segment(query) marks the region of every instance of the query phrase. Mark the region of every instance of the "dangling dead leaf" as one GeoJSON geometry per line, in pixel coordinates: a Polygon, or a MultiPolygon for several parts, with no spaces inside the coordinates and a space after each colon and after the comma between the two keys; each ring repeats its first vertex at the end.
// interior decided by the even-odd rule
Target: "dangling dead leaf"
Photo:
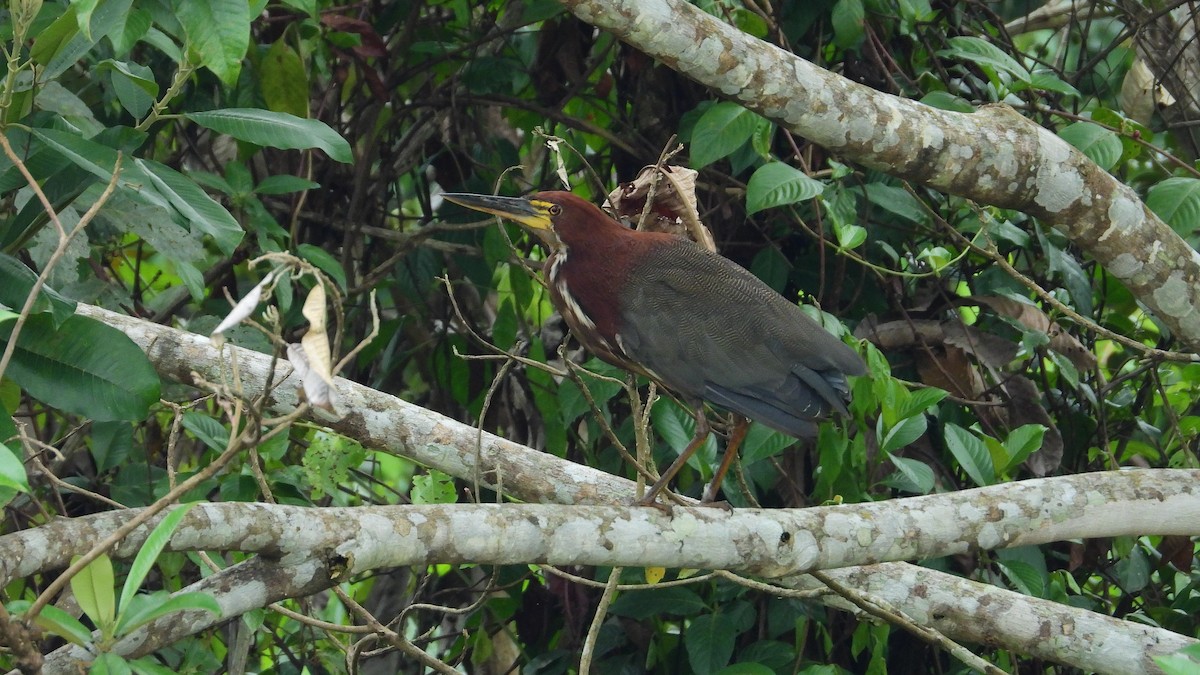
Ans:
{"type": "Polygon", "coordinates": [[[299,344],[292,343],[287,346],[287,359],[294,369],[296,376],[300,378],[302,383],[301,388],[303,399],[315,406],[335,413],[335,392],[332,386],[323,379],[320,374],[310,367],[304,347],[299,344]]]}
{"type": "Polygon", "coordinates": [[[974,303],[986,306],[996,313],[1014,320],[1031,330],[1043,332],[1049,337],[1049,347],[1067,358],[1080,371],[1089,371],[1095,368],[1097,364],[1096,357],[1077,339],[1052,320],[1036,306],[1000,296],[972,296],[963,300],[962,304],[974,303]]]}
{"type": "Polygon", "coordinates": [[[943,349],[924,349],[913,352],[917,360],[916,365],[922,381],[926,384],[943,389],[960,398],[970,400],[978,400],[986,389],[982,376],[963,350],[952,346],[947,346],[943,349]]]}
{"type": "MultiPolygon", "coordinates": [[[[715,242],[708,228],[700,221],[695,194],[695,183],[698,172],[685,167],[668,165],[658,175],[658,181],[655,187],[648,222],[641,224],[643,230],[669,233],[692,240],[711,251],[716,252],[715,242]]],[[[657,170],[655,166],[646,166],[633,181],[621,184],[607,196],[619,216],[637,221],[645,210],[646,205],[657,170]]]]}
{"type": "Polygon", "coordinates": [[[326,330],[326,296],[323,286],[317,284],[308,295],[302,309],[302,313],[311,325],[301,341],[309,367],[330,387],[333,383],[330,347],[326,330]]]}
{"type": "Polygon", "coordinates": [[[211,338],[218,341],[222,333],[243,321],[251,315],[260,303],[264,287],[273,280],[273,271],[265,275],[263,279],[246,294],[242,299],[238,301],[229,313],[212,332],[211,338]]]}
{"type": "Polygon", "coordinates": [[[1024,376],[1016,375],[1005,382],[1004,388],[1009,400],[1007,408],[1007,428],[1014,429],[1027,424],[1040,424],[1046,428],[1041,447],[1026,459],[1025,465],[1035,476],[1043,477],[1052,473],[1061,465],[1064,446],[1061,434],[1055,425],[1053,420],[1041,404],[1041,394],[1034,382],[1024,376]]]}
{"type": "Polygon", "coordinates": [[[1155,111],[1172,105],[1177,101],[1166,88],[1156,78],[1152,71],[1142,59],[1135,59],[1122,82],[1119,98],[1122,110],[1132,119],[1144,125],[1150,125],[1155,111]]]}

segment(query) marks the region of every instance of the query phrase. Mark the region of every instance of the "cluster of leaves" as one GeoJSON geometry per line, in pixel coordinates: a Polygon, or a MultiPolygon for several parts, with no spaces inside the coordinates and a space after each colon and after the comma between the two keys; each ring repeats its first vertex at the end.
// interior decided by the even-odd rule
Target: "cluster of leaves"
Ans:
{"type": "MultiPolygon", "coordinates": [[[[585,357],[568,338],[530,268],[542,255],[514,226],[498,227],[440,203],[441,190],[516,193],[569,179],[577,193],[597,201],[610,190],[588,176],[631,178],[678,136],[701,175],[700,207],[722,250],[786,296],[816,301],[829,328],[854,327],[872,374],[855,382],[851,423],[824,425],[813,449],[788,453],[792,440],[755,425],[726,496],[735,505],[785,506],[878,499],[1120,466],[1196,466],[1198,366],[1160,363],[1065,319],[998,263],[1003,261],[1094,325],[1163,349],[1173,345],[1135,300],[1061,236],[1024,214],[970,204],[846,165],[735,103],[721,100],[543,0],[520,3],[449,0],[347,7],[323,0],[194,3],[126,0],[68,3],[13,0],[2,28],[8,57],[0,104],[4,137],[16,156],[0,160],[0,337],[12,357],[0,365],[0,496],[14,530],[99,508],[79,487],[131,507],[151,504],[222,454],[243,430],[217,399],[161,384],[143,355],[119,332],[73,313],[75,301],[104,305],[208,334],[230,309],[223,288],[240,297],[262,279],[242,261],[258,253],[290,250],[324,272],[345,296],[344,348],[371,331],[368,291],[377,291],[383,313],[379,337],[350,363],[344,375],[534,447],[622,475],[632,474],[606,432],[633,448],[637,431],[623,373],[585,357]],[[573,378],[491,357],[500,351],[592,372],[573,378]],[[925,339],[888,339],[900,324],[920,328],[925,339]],[[577,152],[548,150],[550,137],[565,139],[577,152]]],[[[840,0],[835,3],[781,3],[776,15],[734,1],[698,3],[737,26],[874,87],[954,111],[999,101],[1019,106],[1143,194],[1148,204],[1191,242],[1200,192],[1182,147],[1160,119],[1134,120],[1117,94],[1135,59],[1121,16],[1011,35],[981,8],[840,0]]],[[[907,636],[801,603],[711,579],[690,587],[623,593],[613,605],[596,649],[595,669],[713,673],[735,664],[746,672],[882,672],[941,658],[907,636]]],[[[463,615],[405,614],[404,634],[447,630],[432,647],[445,662],[491,663],[515,639],[529,672],[568,672],[600,593],[520,566],[489,574],[471,566],[438,566],[354,581],[347,589],[378,616],[415,602],[476,609],[463,615]]],[[[927,563],[1027,593],[1196,635],[1200,595],[1192,543],[1170,556],[1161,537],[1067,544],[927,563]]],[[[199,483],[184,499],[260,500],[316,506],[455,501],[454,482],[311,425],[296,425],[199,483]]],[[[264,670],[284,661],[339,670],[344,649],[288,617],[262,609],[244,618],[264,670]]],[[[135,600],[95,601],[83,608],[100,638],[59,616],[58,634],[102,649],[129,628],[135,600]]],[[[691,416],[667,397],[651,408],[655,460],[668,463],[691,438],[691,416]]],[[[210,634],[158,656],[174,670],[216,671],[221,636],[210,634]]],[[[182,588],[202,574],[195,557],[167,553],[160,566],[164,588],[182,588]]],[[[297,332],[306,322],[285,278],[273,286],[280,333],[297,332]]],[[[713,439],[680,478],[679,490],[698,495],[719,450],[713,439]]],[[[4,589],[9,613],[20,612],[50,580],[26,579],[4,589]]],[[[127,570],[124,589],[139,589],[157,552],[152,545],[127,570]]],[[[227,331],[232,342],[271,351],[263,332],[242,326],[227,331]]],[[[297,608],[329,622],[347,621],[344,605],[297,608]]],[[[115,589],[117,576],[97,566],[78,582],[115,589]]]]}

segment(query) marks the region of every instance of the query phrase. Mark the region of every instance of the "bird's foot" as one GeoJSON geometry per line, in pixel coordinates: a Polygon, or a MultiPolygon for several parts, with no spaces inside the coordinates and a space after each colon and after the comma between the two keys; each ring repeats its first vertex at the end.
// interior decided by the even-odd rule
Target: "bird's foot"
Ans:
{"type": "Polygon", "coordinates": [[[727,500],[709,500],[707,501],[703,500],[697,504],[701,507],[716,508],[721,509],[729,513],[733,513],[733,507],[727,500]]]}

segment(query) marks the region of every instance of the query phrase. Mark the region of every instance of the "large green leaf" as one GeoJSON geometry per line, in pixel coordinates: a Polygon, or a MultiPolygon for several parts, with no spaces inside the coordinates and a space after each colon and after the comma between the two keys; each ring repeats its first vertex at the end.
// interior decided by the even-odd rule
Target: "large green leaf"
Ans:
{"type": "Polygon", "coordinates": [[[161,617],[171,613],[188,610],[205,610],[219,617],[222,613],[220,606],[211,594],[199,592],[182,592],[171,595],[163,590],[152,594],[142,594],[131,599],[128,610],[117,627],[117,635],[123,635],[161,617]]]}
{"type": "Polygon", "coordinates": [[[830,14],[830,19],[834,32],[834,42],[838,47],[849,48],[856,46],[863,39],[865,24],[865,8],[862,0],[838,0],[834,5],[830,14]]]}
{"type": "Polygon", "coordinates": [[[290,114],[250,108],[237,108],[187,113],[187,118],[205,127],[241,140],[259,145],[284,149],[299,149],[318,148],[324,151],[334,160],[345,163],[353,162],[353,154],[349,143],[326,124],[318,120],[300,118],[290,114]]]}
{"type": "Polygon", "coordinates": [[[947,424],[944,432],[946,445],[960,465],[977,486],[986,486],[995,483],[995,469],[989,452],[985,444],[977,437],[968,430],[953,424],[947,424]]]}
{"type": "MultiPolygon", "coordinates": [[[[124,189],[127,196],[178,213],[183,221],[212,236],[219,249],[226,254],[233,252],[243,235],[241,227],[223,206],[212,199],[192,180],[165,165],[151,160],[137,159],[125,159],[121,164],[118,185],[124,189]]],[[[118,159],[118,150],[75,134],[52,129],[34,129],[33,133],[48,146],[81,167],[106,181],[110,180],[118,159]]]]}
{"type": "Polygon", "coordinates": [[[748,215],[765,209],[802,202],[820,195],[824,189],[823,184],[791,166],[781,162],[771,162],[757,169],[748,182],[746,199],[748,215]]]}
{"type": "Polygon", "coordinates": [[[961,36],[948,39],[950,48],[938,51],[937,55],[972,62],[978,65],[1005,72],[1021,81],[1028,81],[1032,75],[1028,70],[1008,54],[989,42],[981,38],[973,36],[961,36]]]}
{"type": "Polygon", "coordinates": [[[268,108],[274,111],[292,114],[302,118],[307,118],[309,113],[309,78],[302,59],[298,53],[288,45],[286,38],[281,37],[271,47],[264,56],[260,66],[262,74],[259,80],[259,86],[268,108]]]}
{"type": "Polygon", "coordinates": [[[1170,177],[1151,187],[1146,198],[1146,205],[1184,238],[1195,244],[1195,230],[1200,220],[1200,180],[1188,177],[1170,177]]]}
{"type": "MultiPolygon", "coordinates": [[[[18,456],[0,439],[0,487],[8,488],[23,492],[29,492],[28,478],[22,462],[18,456]]],[[[8,416],[0,407],[0,415],[8,416]]]]}
{"type": "Polygon", "coordinates": [[[223,252],[230,255],[241,240],[244,233],[240,225],[224,207],[214,200],[189,178],[165,165],[151,160],[137,159],[133,163],[151,183],[157,192],[167,198],[172,206],[188,221],[213,237],[215,245],[223,252]]]}
{"type": "Polygon", "coordinates": [[[1122,157],[1123,147],[1119,136],[1112,131],[1096,124],[1085,122],[1076,122],[1061,130],[1058,135],[1087,156],[1100,167],[1109,171],[1122,157]]]}
{"type": "Polygon", "coordinates": [[[150,109],[159,93],[159,88],[150,69],[140,64],[123,62],[110,59],[106,59],[96,65],[94,72],[110,72],[114,92],[125,110],[135,117],[141,117],[150,109]]]}
{"type": "Polygon", "coordinates": [[[708,108],[697,122],[693,131],[690,147],[691,168],[699,169],[731,154],[751,139],[758,125],[759,116],[739,105],[729,102],[720,102],[708,108]]]}
{"type": "Polygon", "coordinates": [[[139,550],[132,564],[123,586],[119,603],[118,622],[122,621],[131,601],[162,551],[185,516],[196,505],[188,504],[175,507],[156,525],[139,550]]]}
{"type": "Polygon", "coordinates": [[[101,39],[113,31],[122,28],[133,0],[102,0],[94,5],[86,17],[78,15],[78,8],[73,5],[37,35],[30,51],[33,60],[44,67],[39,73],[39,77],[48,80],[53,79],[71,67],[101,39]],[[81,20],[88,27],[86,31],[80,31],[81,20]]]}
{"type": "Polygon", "coordinates": [[[201,2],[184,1],[176,4],[176,15],[183,26],[190,50],[198,58],[199,63],[211,70],[227,85],[232,86],[237,82],[243,60],[249,47],[250,29],[249,3],[244,0],[206,0],[201,2]]]}
{"type": "MultiPolygon", "coordinates": [[[[0,253],[0,304],[14,311],[21,311],[37,279],[37,275],[17,259],[11,256],[0,253]]],[[[74,314],[76,303],[60,295],[48,287],[43,286],[32,307],[32,313],[50,312],[56,323],[61,323],[74,314]]]]}
{"type": "MultiPolygon", "coordinates": [[[[69,613],[53,605],[44,606],[34,620],[36,625],[46,632],[60,637],[79,646],[89,645],[92,641],[92,632],[77,619],[69,613]]],[[[17,600],[8,604],[7,609],[10,614],[19,615],[27,611],[33,602],[26,600],[17,600]]]]}
{"type": "MultiPolygon", "coordinates": [[[[23,328],[6,375],[35,397],[48,405],[98,421],[141,420],[147,416],[150,406],[159,400],[160,381],[143,352],[122,332],[92,318],[74,315],[57,327],[49,314],[37,314],[29,317],[23,328]]],[[[15,322],[5,320],[0,326],[0,349],[4,346],[15,322]]]]}
{"type": "Polygon", "coordinates": [[[100,555],[70,579],[70,586],[80,607],[99,629],[104,637],[112,637],[115,626],[115,578],[111,559],[106,555],[100,555]]]}

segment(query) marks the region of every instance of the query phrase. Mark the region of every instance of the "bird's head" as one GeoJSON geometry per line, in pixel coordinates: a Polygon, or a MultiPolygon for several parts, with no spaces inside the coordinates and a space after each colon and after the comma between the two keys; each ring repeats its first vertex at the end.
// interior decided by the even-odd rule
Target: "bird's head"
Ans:
{"type": "Polygon", "coordinates": [[[530,197],[508,197],[462,193],[446,193],[441,196],[459,205],[514,221],[536,236],[552,251],[558,251],[574,243],[582,243],[590,236],[601,236],[605,234],[604,229],[613,227],[623,229],[619,224],[596,206],[573,194],[561,191],[538,192],[530,197]]]}

